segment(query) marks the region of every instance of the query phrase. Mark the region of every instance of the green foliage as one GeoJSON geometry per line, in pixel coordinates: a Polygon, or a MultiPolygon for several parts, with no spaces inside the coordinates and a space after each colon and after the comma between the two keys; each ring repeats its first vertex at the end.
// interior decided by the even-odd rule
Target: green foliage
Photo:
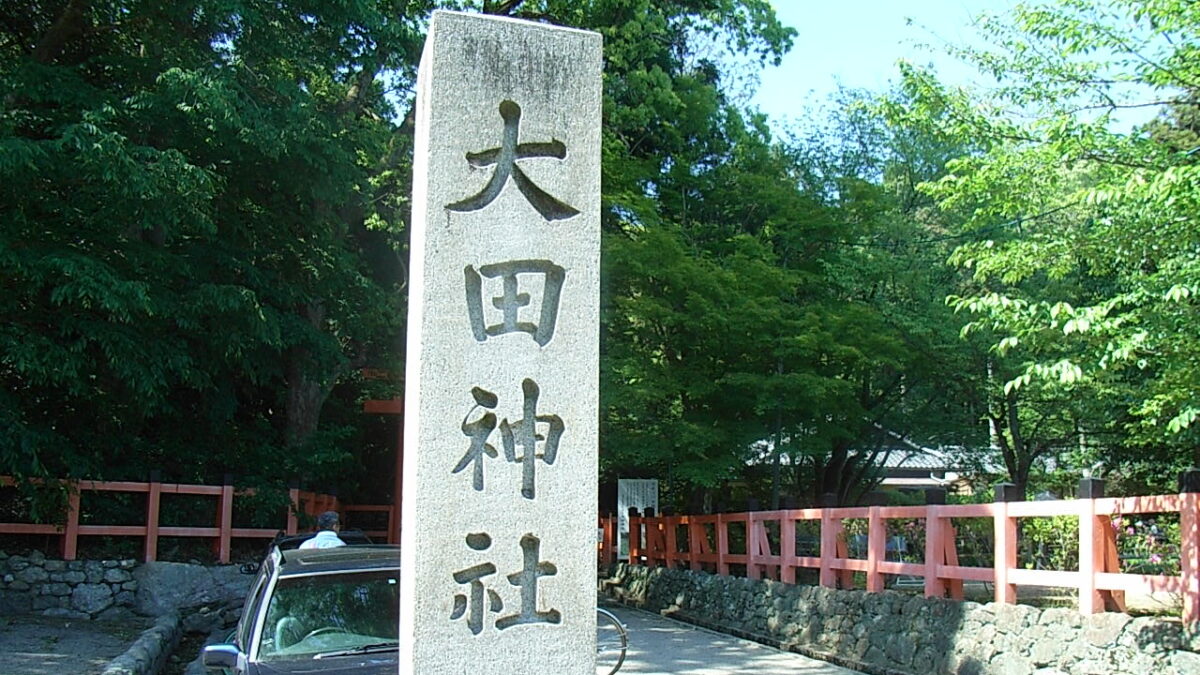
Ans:
{"type": "Polygon", "coordinates": [[[1098,464],[1130,491],[1161,491],[1196,444],[1200,271],[1195,254],[1200,193],[1195,96],[1198,11],[1193,3],[1065,0],[982,22],[994,49],[959,52],[998,81],[989,95],[943,88],[930,74],[904,65],[900,89],[886,96],[849,91],[783,140],[731,97],[740,70],[777,62],[794,38],[765,0],[380,0],[342,5],[192,1],[170,5],[121,0],[83,4],[59,0],[0,10],[0,197],[7,218],[0,234],[0,312],[0,474],[139,478],[152,466],[179,480],[211,480],[230,470],[263,489],[266,510],[288,474],[373,493],[389,436],[360,413],[363,397],[391,397],[393,385],[362,381],[360,367],[397,369],[412,128],[408,100],[428,12],[442,5],[596,30],[604,36],[601,467],[604,476],[656,476],[680,503],[743,495],[778,504],[785,493],[811,503],[827,493],[848,504],[876,485],[888,454],[916,446],[937,446],[1022,485],[1098,464]],[[1163,115],[1140,131],[1115,132],[1111,123],[1124,107],[1161,103],[1163,115]]]}
{"type": "MultiPolygon", "coordinates": [[[[353,464],[348,455],[318,464],[308,460],[334,451],[338,439],[315,434],[325,397],[360,363],[388,364],[398,324],[396,254],[383,232],[398,232],[401,197],[388,173],[397,143],[393,109],[374,77],[384,67],[408,82],[420,40],[419,3],[361,3],[350,6],[192,2],[171,4],[114,1],[89,4],[54,2],[4,9],[0,42],[0,201],[8,207],[0,241],[5,322],[0,337],[0,474],[141,478],[148,467],[161,467],[172,479],[211,480],[225,471],[282,479],[286,472],[311,472],[333,477],[353,464]]],[[[326,411],[336,429],[341,411],[326,411]]]]}
{"type": "MultiPolygon", "coordinates": [[[[194,0],[170,5],[114,0],[83,5],[62,0],[0,10],[0,199],[8,208],[0,242],[5,323],[0,338],[0,474],[139,478],[152,466],[174,480],[210,480],[234,470],[243,482],[276,486],[289,474],[307,474],[318,484],[371,488],[365,471],[381,441],[359,411],[361,398],[380,393],[355,374],[363,366],[398,369],[396,336],[402,332],[403,227],[409,189],[411,122],[406,105],[429,11],[439,4],[593,29],[605,35],[604,222],[617,256],[652,258],[676,245],[678,268],[664,271],[682,293],[698,277],[719,273],[703,289],[653,302],[630,296],[619,303],[657,315],[632,319],[629,337],[649,320],[671,324],[680,350],[692,355],[717,347],[702,369],[671,373],[679,414],[663,419],[662,436],[681,438],[704,460],[685,465],[685,475],[704,483],[723,466],[707,460],[733,454],[755,437],[740,418],[753,415],[755,393],[742,383],[736,408],[710,425],[699,418],[719,402],[723,368],[758,346],[736,344],[742,323],[771,323],[770,300],[788,293],[768,245],[725,221],[746,207],[734,200],[745,186],[783,201],[773,212],[778,220],[795,194],[778,184],[780,162],[759,119],[749,124],[722,94],[722,64],[736,58],[775,63],[795,32],[780,25],[766,0],[529,0],[450,3],[390,0],[333,6],[294,1],[272,4],[194,0]],[[721,192],[698,227],[690,227],[688,193],[721,192]],[[689,325],[668,313],[678,301],[701,316],[689,325]],[[731,333],[709,344],[705,336],[720,329],[731,333]],[[722,165],[735,158],[744,171],[722,165]]],[[[616,369],[628,370],[634,353],[654,363],[657,346],[614,345],[616,369]]],[[[640,414],[642,401],[626,396],[610,418],[640,414]]],[[[652,297],[662,290],[643,281],[620,284],[648,288],[652,297]]]]}
{"type": "Polygon", "coordinates": [[[1078,570],[1079,544],[1079,518],[1074,516],[1055,516],[1051,517],[1025,518],[1019,521],[1020,530],[1018,556],[1018,565],[1028,569],[1061,570],[1078,570]]]}
{"type": "Polygon", "coordinates": [[[1113,517],[1110,522],[1115,535],[1121,572],[1131,574],[1164,575],[1179,575],[1181,562],[1180,555],[1180,533],[1178,516],[1158,515],[1159,516],[1113,517]]]}
{"type": "Polygon", "coordinates": [[[1099,4],[1066,0],[1019,7],[1009,16],[982,22],[990,47],[959,52],[999,83],[990,93],[949,91],[923,72],[908,70],[904,85],[912,100],[905,113],[948,134],[971,139],[977,149],[949,162],[946,175],[921,187],[944,210],[961,215],[961,242],[950,259],[971,276],[949,302],[972,320],[965,331],[990,343],[1004,381],[1003,395],[1017,402],[1022,420],[1059,418],[1046,437],[1050,454],[1086,447],[1076,458],[1084,467],[1098,461],[1117,474],[1145,474],[1143,457],[1153,454],[1161,472],[1143,489],[1169,490],[1169,475],[1194,460],[1195,381],[1194,281],[1198,273],[1194,248],[1200,236],[1196,221],[1200,185],[1195,148],[1193,96],[1200,17],[1194,3],[1115,0],[1099,4]],[[1125,131],[1117,123],[1126,111],[1157,106],[1162,117],[1141,130],[1125,131]]]}

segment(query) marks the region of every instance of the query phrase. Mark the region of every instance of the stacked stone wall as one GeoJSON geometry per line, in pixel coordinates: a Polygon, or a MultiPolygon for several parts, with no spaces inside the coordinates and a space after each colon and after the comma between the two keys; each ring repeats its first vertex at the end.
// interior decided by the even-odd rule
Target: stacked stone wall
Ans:
{"type": "Polygon", "coordinates": [[[700,572],[619,564],[602,583],[602,593],[618,601],[723,632],[735,634],[872,673],[901,675],[1200,675],[1200,636],[1186,631],[1177,619],[1130,616],[1118,613],[1083,615],[1069,609],[952,601],[892,591],[872,593],[712,575],[700,572]]]}
{"type": "Polygon", "coordinates": [[[26,555],[9,555],[0,551],[0,614],[34,613],[80,619],[115,618],[129,614],[136,603],[138,584],[132,572],[137,565],[136,560],[68,561],[47,558],[37,550],[26,555]]]}

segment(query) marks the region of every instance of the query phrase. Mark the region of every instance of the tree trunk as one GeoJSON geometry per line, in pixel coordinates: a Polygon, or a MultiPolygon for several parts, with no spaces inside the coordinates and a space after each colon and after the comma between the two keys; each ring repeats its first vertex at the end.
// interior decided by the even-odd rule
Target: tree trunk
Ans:
{"type": "Polygon", "coordinates": [[[320,413],[328,394],[328,390],[304,374],[304,367],[309,355],[306,349],[294,349],[289,352],[288,361],[286,420],[286,443],[289,448],[298,448],[305,445],[319,426],[320,413]]]}
{"type": "Polygon", "coordinates": [[[85,12],[89,4],[88,0],[72,0],[34,47],[31,54],[35,61],[42,64],[50,64],[57,60],[69,43],[83,36],[89,27],[85,12]]]}
{"type": "MultiPolygon", "coordinates": [[[[285,441],[288,448],[300,448],[308,442],[319,425],[321,409],[338,377],[337,373],[331,374],[326,383],[319,380],[311,370],[312,355],[308,349],[301,347],[292,347],[287,354],[286,379],[287,389],[285,441]]],[[[318,302],[307,304],[303,311],[306,319],[319,330],[326,314],[324,307],[318,302]]]]}

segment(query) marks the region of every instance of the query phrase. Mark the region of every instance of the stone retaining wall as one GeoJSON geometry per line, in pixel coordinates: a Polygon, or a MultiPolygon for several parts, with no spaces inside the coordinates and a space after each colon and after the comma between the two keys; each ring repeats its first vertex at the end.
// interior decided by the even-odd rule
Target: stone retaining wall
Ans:
{"type": "Polygon", "coordinates": [[[33,613],[79,619],[118,619],[133,613],[148,616],[161,616],[172,612],[180,615],[184,632],[207,632],[236,622],[253,575],[241,574],[237,565],[211,566],[165,562],[140,563],[134,560],[68,561],[47,558],[38,550],[22,555],[10,555],[0,550],[0,615],[33,613]]]}
{"type": "Polygon", "coordinates": [[[882,675],[1200,675],[1200,635],[1186,632],[1178,620],[1109,613],[1087,616],[1068,609],[1040,609],[1023,605],[1000,605],[927,598],[898,592],[869,593],[711,575],[706,573],[618,564],[601,584],[602,593],[616,600],[664,615],[882,675]]]}
{"type": "Polygon", "coordinates": [[[117,618],[129,614],[136,603],[138,584],[133,575],[137,562],[133,560],[69,561],[47,559],[41,552],[35,551],[26,556],[0,553],[0,615],[12,613],[40,613],[45,615],[84,619],[101,618],[117,618]]]}

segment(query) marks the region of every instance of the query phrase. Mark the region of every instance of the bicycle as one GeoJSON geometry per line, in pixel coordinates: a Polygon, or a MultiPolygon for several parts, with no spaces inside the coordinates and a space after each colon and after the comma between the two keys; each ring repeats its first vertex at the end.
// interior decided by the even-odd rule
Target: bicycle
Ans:
{"type": "Polygon", "coordinates": [[[597,642],[596,675],[612,675],[618,672],[625,658],[627,649],[628,639],[626,626],[612,613],[607,610],[597,607],[597,642]]]}

